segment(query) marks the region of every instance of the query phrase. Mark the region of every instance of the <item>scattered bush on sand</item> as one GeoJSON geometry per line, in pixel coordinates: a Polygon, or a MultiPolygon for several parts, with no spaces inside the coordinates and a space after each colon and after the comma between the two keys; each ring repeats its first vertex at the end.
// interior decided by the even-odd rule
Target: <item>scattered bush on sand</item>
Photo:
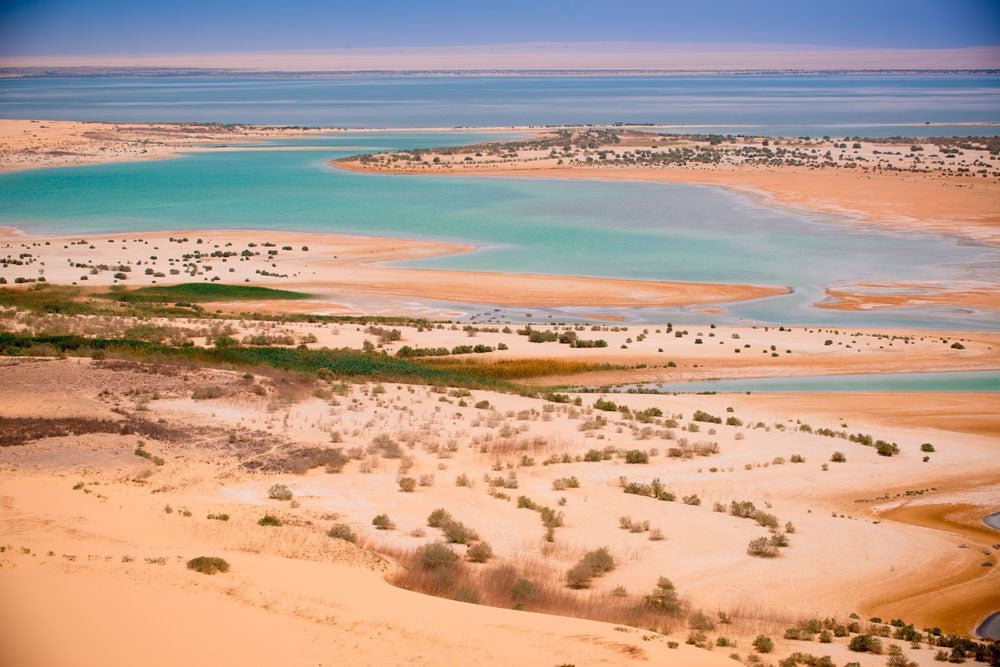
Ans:
{"type": "Polygon", "coordinates": [[[193,559],[187,562],[187,568],[194,571],[209,575],[228,572],[230,568],[228,562],[221,558],[201,556],[193,559]]]}

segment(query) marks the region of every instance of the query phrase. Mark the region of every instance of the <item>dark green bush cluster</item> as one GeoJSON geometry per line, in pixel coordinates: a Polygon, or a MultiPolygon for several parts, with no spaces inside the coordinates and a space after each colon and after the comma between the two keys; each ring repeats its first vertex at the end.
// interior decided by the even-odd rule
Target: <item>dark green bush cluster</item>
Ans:
{"type": "Polygon", "coordinates": [[[879,654],[882,652],[882,644],[880,640],[870,635],[858,635],[852,638],[848,646],[849,650],[857,652],[861,652],[879,654]]]}
{"type": "Polygon", "coordinates": [[[647,464],[649,461],[649,454],[645,451],[634,449],[635,450],[630,450],[625,453],[625,462],[628,464],[647,464]]]}
{"type": "Polygon", "coordinates": [[[719,424],[722,424],[722,418],[714,416],[702,410],[696,410],[692,418],[693,421],[699,422],[719,424]]]}
{"type": "Polygon", "coordinates": [[[583,462],[598,462],[612,459],[614,452],[614,448],[608,448],[604,450],[591,449],[586,452],[583,457],[583,462]]]}
{"type": "Polygon", "coordinates": [[[610,412],[614,412],[618,410],[617,404],[612,401],[601,398],[598,398],[594,404],[594,408],[598,410],[606,411],[610,412]]]}

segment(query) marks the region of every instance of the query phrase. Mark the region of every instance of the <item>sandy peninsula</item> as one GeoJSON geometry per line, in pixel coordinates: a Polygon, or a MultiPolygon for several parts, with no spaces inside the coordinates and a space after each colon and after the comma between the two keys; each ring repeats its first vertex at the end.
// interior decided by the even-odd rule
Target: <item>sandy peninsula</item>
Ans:
{"type": "Polygon", "coordinates": [[[835,214],[850,221],[880,224],[907,231],[943,233],[989,243],[1000,242],[1000,158],[994,138],[903,139],[768,137],[711,137],[707,135],[663,135],[648,131],[618,128],[559,129],[527,141],[501,142],[466,147],[374,155],[335,161],[337,167],[354,170],[396,173],[485,175],[519,177],[614,179],[678,182],[723,186],[754,194],[780,205],[790,205],[835,214]]]}
{"type": "MultiPolygon", "coordinates": [[[[306,291],[329,303],[330,310],[345,310],[338,300],[348,293],[356,300],[374,296],[406,297],[503,306],[671,306],[733,302],[787,293],[786,287],[660,281],[392,267],[385,263],[470,252],[474,247],[435,241],[298,232],[186,230],[167,232],[57,236],[32,236],[15,229],[0,229],[0,276],[9,284],[33,284],[40,278],[49,283],[90,287],[159,285],[194,282],[250,283],[306,291]]],[[[301,309],[305,304],[298,302],[286,306],[301,309]]]]}

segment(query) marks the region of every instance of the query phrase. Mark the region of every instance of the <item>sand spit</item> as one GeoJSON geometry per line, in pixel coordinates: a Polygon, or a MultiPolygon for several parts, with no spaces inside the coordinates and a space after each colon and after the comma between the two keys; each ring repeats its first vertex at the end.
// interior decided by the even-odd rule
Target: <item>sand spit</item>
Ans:
{"type": "Polygon", "coordinates": [[[658,181],[724,186],[759,196],[770,202],[830,213],[847,221],[877,224],[899,230],[947,234],[992,244],[1000,242],[1000,159],[994,146],[961,138],[901,140],[897,139],[741,137],[723,141],[703,135],[666,136],[642,130],[615,128],[580,128],[552,132],[529,141],[499,142],[469,147],[382,154],[334,161],[338,168],[370,172],[432,175],[436,174],[658,181]]]}
{"type": "Polygon", "coordinates": [[[223,148],[233,142],[247,143],[269,139],[315,136],[340,131],[333,128],[305,128],[241,125],[149,123],[109,123],[68,121],[0,119],[0,172],[37,168],[111,162],[171,158],[189,149],[209,147],[223,148]]]}
{"type": "MultiPolygon", "coordinates": [[[[298,232],[196,230],[60,236],[32,236],[13,229],[0,229],[0,255],[10,255],[12,261],[0,263],[0,275],[11,285],[20,279],[28,284],[42,277],[51,284],[91,286],[126,285],[131,287],[196,282],[251,283],[255,285],[299,290],[315,294],[334,311],[344,311],[338,300],[345,292],[358,296],[399,296],[459,302],[530,307],[563,306],[673,306],[740,301],[787,293],[786,287],[634,280],[590,277],[384,267],[386,262],[434,257],[473,251],[471,246],[434,241],[298,232]]],[[[287,305],[293,311],[305,305],[296,301],[287,305]]]]}

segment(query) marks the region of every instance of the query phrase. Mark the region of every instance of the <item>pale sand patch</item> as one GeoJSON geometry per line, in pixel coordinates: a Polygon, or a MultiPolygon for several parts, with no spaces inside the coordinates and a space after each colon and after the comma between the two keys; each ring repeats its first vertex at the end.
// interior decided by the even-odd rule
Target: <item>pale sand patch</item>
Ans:
{"type": "Polygon", "coordinates": [[[845,289],[829,288],[825,290],[830,300],[815,305],[821,308],[840,310],[859,311],[901,307],[940,306],[962,306],[1000,310],[1000,289],[995,286],[957,287],[949,287],[938,285],[896,283],[889,285],[875,285],[871,284],[857,285],[857,289],[843,288],[845,289]],[[875,293],[867,292],[862,288],[893,288],[893,293],[875,293]]]}
{"type": "MultiPolygon", "coordinates": [[[[256,285],[298,290],[316,294],[336,304],[339,293],[383,295],[506,306],[540,307],[555,306],[672,306],[739,301],[787,293],[788,288],[726,284],[635,280],[609,278],[388,267],[381,263],[471,252],[472,246],[433,241],[305,232],[191,230],[48,236],[31,236],[18,230],[0,229],[0,251],[13,254],[29,251],[35,259],[27,264],[0,266],[0,273],[11,285],[17,277],[34,279],[41,275],[54,284],[109,285],[119,282],[131,287],[209,281],[217,276],[223,283],[256,285]],[[129,265],[127,278],[117,282],[113,266],[129,265]],[[112,267],[90,275],[88,266],[112,267]],[[232,253],[229,257],[211,257],[212,253],[232,253]],[[240,257],[245,250],[253,255],[240,257]]],[[[302,303],[287,302],[287,311],[298,311],[302,303]]],[[[270,310],[284,310],[284,303],[271,303],[270,310]]],[[[323,306],[311,305],[318,312],[323,306]]]]}

